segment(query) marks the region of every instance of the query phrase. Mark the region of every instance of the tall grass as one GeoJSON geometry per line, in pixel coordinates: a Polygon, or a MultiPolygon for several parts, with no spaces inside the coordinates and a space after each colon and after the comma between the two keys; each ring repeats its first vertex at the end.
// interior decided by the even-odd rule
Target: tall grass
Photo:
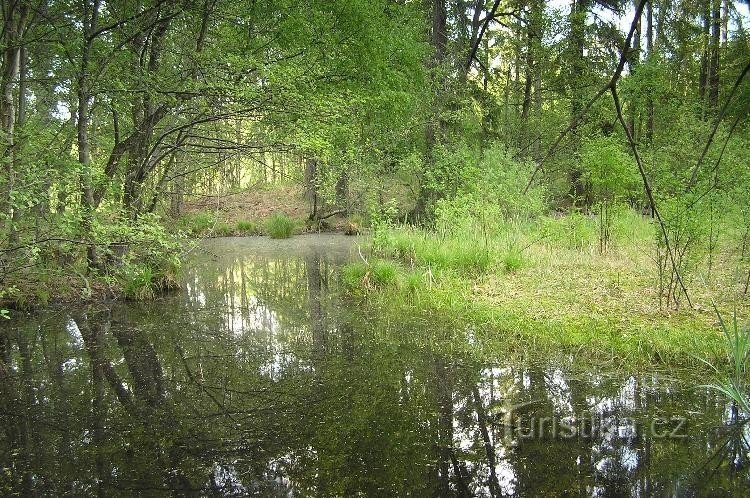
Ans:
{"type": "Polygon", "coordinates": [[[741,328],[738,322],[736,313],[734,313],[730,324],[726,323],[718,309],[714,306],[725,341],[726,353],[729,366],[729,373],[722,375],[720,369],[708,362],[703,361],[717,373],[717,378],[713,383],[703,386],[720,392],[729,400],[733,402],[746,414],[750,414],[750,395],[747,382],[747,366],[750,359],[750,327],[741,328]]]}
{"type": "Polygon", "coordinates": [[[278,239],[288,238],[292,236],[295,226],[295,221],[284,214],[280,213],[276,213],[269,218],[266,222],[266,230],[271,238],[278,239]]]}
{"type": "Polygon", "coordinates": [[[404,228],[390,230],[389,235],[380,240],[376,249],[388,255],[395,256],[410,265],[423,266],[436,270],[454,270],[465,273],[483,273],[489,270],[496,260],[495,254],[486,243],[477,237],[467,236],[459,238],[447,235],[441,236],[428,232],[404,228]]]}

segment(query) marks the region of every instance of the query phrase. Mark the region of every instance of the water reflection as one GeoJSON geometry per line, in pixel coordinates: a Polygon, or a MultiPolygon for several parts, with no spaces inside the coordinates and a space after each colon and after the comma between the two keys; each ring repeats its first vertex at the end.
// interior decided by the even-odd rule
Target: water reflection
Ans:
{"type": "Polygon", "coordinates": [[[77,310],[53,310],[5,325],[0,334],[0,466],[0,495],[213,494],[223,496],[530,496],[639,496],[742,495],[748,492],[747,472],[748,432],[732,423],[743,417],[712,394],[693,390],[682,381],[659,373],[624,375],[582,369],[573,363],[562,365],[484,364],[450,346],[467,338],[406,316],[394,321],[341,294],[336,267],[353,253],[351,238],[325,236],[278,243],[238,239],[211,241],[194,260],[182,293],[150,303],[99,305],[77,310]],[[681,438],[658,437],[649,424],[675,416],[687,419],[681,438]]]}

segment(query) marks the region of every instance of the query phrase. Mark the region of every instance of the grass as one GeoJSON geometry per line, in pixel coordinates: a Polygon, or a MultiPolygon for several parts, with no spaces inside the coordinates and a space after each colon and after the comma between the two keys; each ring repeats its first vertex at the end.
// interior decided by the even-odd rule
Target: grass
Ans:
{"type": "MultiPolygon", "coordinates": [[[[356,272],[347,267],[348,285],[359,295],[366,294],[369,305],[380,307],[383,314],[391,317],[417,313],[462,330],[470,327],[476,331],[476,340],[500,356],[513,344],[522,352],[582,355],[591,359],[628,364],[702,365],[700,358],[725,361],[722,335],[716,323],[716,316],[708,303],[717,298],[724,310],[736,303],[721,297],[738,284],[728,256],[722,272],[714,267],[712,284],[703,285],[703,274],[692,275],[691,286],[696,309],[667,309],[660,306],[649,243],[654,240],[653,227],[648,219],[630,211],[615,219],[610,249],[600,255],[595,219],[577,215],[572,219],[550,217],[522,224],[501,226],[495,233],[437,233],[409,228],[397,228],[375,234],[369,266],[355,262],[356,272]],[[383,271],[391,285],[374,284],[374,268],[383,264],[378,259],[397,264],[383,271]],[[567,232],[571,240],[562,239],[567,232]]],[[[740,306],[745,313],[750,309],[746,299],[740,306]]]]}
{"type": "Polygon", "coordinates": [[[276,213],[269,218],[266,222],[266,231],[271,238],[278,239],[288,238],[293,235],[295,228],[295,222],[291,218],[284,214],[280,213],[276,213]]]}
{"type": "Polygon", "coordinates": [[[485,272],[496,262],[494,256],[488,247],[484,246],[481,242],[467,238],[445,238],[439,239],[429,233],[410,229],[392,230],[385,239],[380,242],[380,249],[384,252],[404,261],[408,266],[423,266],[435,270],[452,270],[477,274],[485,272]]]}
{"type": "Polygon", "coordinates": [[[710,363],[706,362],[717,374],[717,379],[712,383],[704,386],[715,390],[723,394],[726,398],[734,403],[745,413],[750,413],[750,391],[747,384],[747,365],[750,358],[750,327],[741,328],[738,322],[736,313],[733,313],[733,321],[728,325],[717,308],[716,312],[725,341],[725,349],[730,370],[728,375],[723,376],[721,370],[710,363]]]}
{"type": "Polygon", "coordinates": [[[259,235],[263,232],[260,227],[256,222],[249,220],[240,220],[236,222],[236,230],[240,233],[244,235],[259,235]]]}

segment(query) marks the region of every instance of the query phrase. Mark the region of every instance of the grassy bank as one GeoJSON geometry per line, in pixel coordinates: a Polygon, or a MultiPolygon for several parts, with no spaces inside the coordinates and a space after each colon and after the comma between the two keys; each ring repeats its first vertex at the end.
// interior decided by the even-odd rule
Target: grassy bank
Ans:
{"type": "Polygon", "coordinates": [[[710,271],[701,263],[683,271],[695,309],[660,300],[659,284],[651,221],[635,213],[624,213],[613,226],[613,235],[606,252],[600,249],[595,219],[581,216],[553,218],[547,217],[531,222],[506,224],[495,232],[461,230],[462,235],[401,227],[384,230],[374,235],[372,251],[366,262],[353,263],[346,268],[343,276],[353,295],[380,308],[386,315],[422,314],[452,325],[458,330],[471,330],[472,339],[491,355],[507,354],[508,349],[545,354],[578,354],[600,362],[678,365],[699,364],[698,357],[720,362],[725,355],[713,303],[727,316],[736,309],[740,317],[747,317],[748,299],[742,296],[742,285],[730,254],[713,254],[710,271]]]}
{"type": "Polygon", "coordinates": [[[305,232],[330,231],[345,231],[352,225],[352,221],[342,216],[332,216],[318,222],[309,220],[310,207],[304,197],[304,190],[297,185],[259,187],[237,192],[220,197],[209,197],[191,201],[185,206],[183,214],[175,220],[171,228],[195,238],[268,235],[275,238],[283,238],[305,232]]]}

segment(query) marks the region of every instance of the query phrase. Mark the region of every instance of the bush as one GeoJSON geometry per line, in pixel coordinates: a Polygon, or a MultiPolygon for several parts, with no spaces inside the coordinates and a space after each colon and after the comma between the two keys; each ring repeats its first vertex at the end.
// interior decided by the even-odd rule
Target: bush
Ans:
{"type": "Polygon", "coordinates": [[[284,214],[277,213],[271,216],[266,222],[266,229],[270,237],[276,239],[288,238],[292,236],[295,226],[295,224],[293,220],[284,214]]]}
{"type": "Polygon", "coordinates": [[[531,219],[540,215],[547,207],[546,190],[540,186],[534,186],[525,192],[527,182],[533,170],[533,165],[513,160],[502,147],[494,146],[482,153],[462,147],[451,153],[442,152],[441,161],[448,161],[444,168],[450,170],[451,184],[437,184],[436,189],[442,192],[443,198],[435,204],[436,227],[441,233],[464,234],[468,231],[481,232],[483,236],[497,232],[505,223],[531,219]]]}
{"type": "Polygon", "coordinates": [[[181,268],[182,245],[178,239],[168,233],[155,215],[144,215],[134,222],[123,220],[111,220],[107,223],[97,223],[94,227],[95,240],[106,241],[107,248],[102,255],[110,279],[119,285],[127,298],[140,300],[153,298],[157,292],[178,287],[178,279],[181,268]]]}

